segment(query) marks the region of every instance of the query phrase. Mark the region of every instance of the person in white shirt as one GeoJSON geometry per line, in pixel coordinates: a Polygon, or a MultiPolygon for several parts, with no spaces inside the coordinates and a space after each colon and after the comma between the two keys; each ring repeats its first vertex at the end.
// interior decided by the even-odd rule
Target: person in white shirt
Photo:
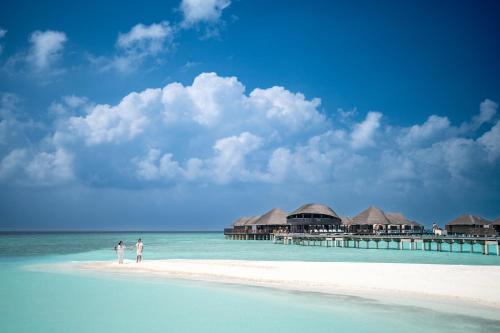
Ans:
{"type": "Polygon", "coordinates": [[[137,255],[136,259],[136,263],[142,262],[142,257],[143,247],[144,247],[141,239],[139,238],[136,244],[137,255]]]}
{"type": "Polygon", "coordinates": [[[117,246],[115,246],[115,250],[117,253],[118,258],[118,262],[119,264],[123,264],[124,256],[126,247],[123,241],[119,241],[119,242],[117,246]]]}

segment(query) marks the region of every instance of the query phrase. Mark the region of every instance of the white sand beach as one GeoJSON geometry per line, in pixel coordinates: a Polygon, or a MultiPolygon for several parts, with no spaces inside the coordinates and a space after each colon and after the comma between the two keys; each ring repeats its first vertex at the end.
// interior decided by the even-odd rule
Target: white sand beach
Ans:
{"type": "Polygon", "coordinates": [[[500,279],[500,266],[441,265],[421,264],[323,262],[216,260],[176,260],[151,260],[138,264],[130,262],[120,265],[114,262],[105,261],[89,262],[74,262],[64,267],[83,271],[131,274],[148,277],[165,277],[278,288],[289,290],[358,296],[389,300],[413,299],[425,303],[432,299],[435,304],[442,302],[459,306],[463,305],[486,306],[496,309],[500,308],[500,289],[497,284],[500,279]]]}

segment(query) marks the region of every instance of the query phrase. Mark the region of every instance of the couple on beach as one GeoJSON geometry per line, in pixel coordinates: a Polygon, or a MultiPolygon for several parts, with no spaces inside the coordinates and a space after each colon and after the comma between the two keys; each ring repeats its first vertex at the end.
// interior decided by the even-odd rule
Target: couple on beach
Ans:
{"type": "MultiPolygon", "coordinates": [[[[119,240],[118,245],[114,248],[117,254],[118,258],[118,262],[119,264],[123,264],[124,257],[125,255],[125,251],[126,247],[123,241],[119,240]]],[[[144,246],[142,241],[140,237],[135,245],[136,249],[136,255],[137,253],[136,259],[136,263],[142,262],[142,254],[144,246]]]]}

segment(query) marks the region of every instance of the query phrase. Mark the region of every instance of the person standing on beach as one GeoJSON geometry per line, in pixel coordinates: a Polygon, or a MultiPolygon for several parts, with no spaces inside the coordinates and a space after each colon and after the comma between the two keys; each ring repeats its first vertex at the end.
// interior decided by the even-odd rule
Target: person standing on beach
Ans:
{"type": "Polygon", "coordinates": [[[117,246],[115,246],[115,250],[117,253],[118,258],[118,262],[119,264],[123,264],[124,256],[126,247],[124,243],[120,240],[117,246]]]}
{"type": "Polygon", "coordinates": [[[137,255],[136,259],[136,263],[142,262],[142,258],[143,246],[144,248],[141,238],[139,238],[136,244],[137,255]]]}

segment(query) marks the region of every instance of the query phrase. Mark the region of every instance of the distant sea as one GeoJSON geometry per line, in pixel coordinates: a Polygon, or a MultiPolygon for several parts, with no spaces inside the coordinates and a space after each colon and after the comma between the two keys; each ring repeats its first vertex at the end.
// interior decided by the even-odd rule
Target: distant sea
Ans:
{"type": "Polygon", "coordinates": [[[413,306],[394,306],[363,298],[280,291],[272,289],[187,281],[92,274],[46,272],[29,269],[35,264],[75,261],[115,260],[114,245],[122,239],[128,247],[126,257],[131,260],[135,259],[134,243],[140,236],[144,242],[144,259],[214,259],[370,262],[482,265],[500,265],[500,256],[485,256],[480,254],[460,253],[312,247],[273,244],[269,241],[226,241],[222,233],[154,233],[150,232],[104,233],[87,233],[0,233],[0,332],[283,332],[381,332],[385,333],[442,332],[500,332],[500,322],[478,316],[467,316],[436,312],[413,306]]]}

